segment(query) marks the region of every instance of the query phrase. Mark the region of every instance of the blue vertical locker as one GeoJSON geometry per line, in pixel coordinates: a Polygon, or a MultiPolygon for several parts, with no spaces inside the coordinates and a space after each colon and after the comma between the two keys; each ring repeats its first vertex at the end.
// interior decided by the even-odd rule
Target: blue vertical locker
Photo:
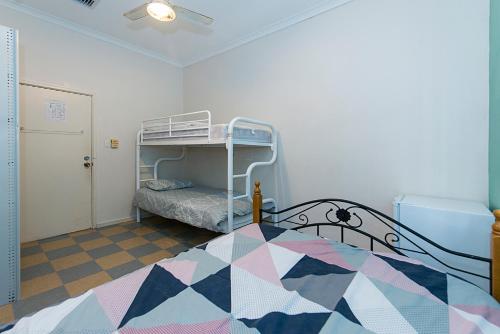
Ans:
{"type": "Polygon", "coordinates": [[[0,186],[0,305],[15,301],[19,292],[19,179],[19,138],[18,115],[18,59],[17,32],[12,29],[0,26],[0,186]]]}

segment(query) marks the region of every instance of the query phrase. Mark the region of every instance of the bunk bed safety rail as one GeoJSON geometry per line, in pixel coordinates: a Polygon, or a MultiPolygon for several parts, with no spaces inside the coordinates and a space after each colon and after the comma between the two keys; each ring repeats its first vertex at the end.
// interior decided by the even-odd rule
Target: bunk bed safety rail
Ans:
{"type": "Polygon", "coordinates": [[[158,180],[158,168],[160,164],[161,163],[167,161],[179,161],[184,159],[186,152],[186,148],[182,146],[182,150],[179,156],[173,157],[168,157],[157,159],[154,165],[140,165],[140,160],[137,165],[138,167],[138,172],[136,176],[137,181],[136,184],[136,189],[137,191],[140,187],[142,182],[151,181],[155,180],[154,181],[158,180]],[[141,169],[153,169],[153,178],[143,179],[140,178],[140,175],[141,169]]]}
{"type": "MultiPolygon", "coordinates": [[[[228,207],[228,232],[233,231],[234,199],[246,198],[252,201],[251,176],[254,169],[260,166],[269,166],[274,164],[277,158],[277,135],[276,130],[271,123],[244,117],[236,117],[229,122],[227,133],[226,146],[228,157],[227,161],[228,165],[227,177],[228,207]],[[234,175],[234,166],[233,162],[234,156],[234,144],[238,144],[238,141],[233,139],[234,128],[241,123],[249,125],[257,125],[268,129],[272,135],[272,141],[271,145],[272,155],[271,159],[267,161],[254,162],[249,165],[245,174],[238,174],[234,175]],[[245,195],[234,197],[234,179],[245,178],[245,195]]],[[[273,203],[276,210],[278,208],[275,200],[271,198],[267,198],[262,201],[265,203],[273,203]]]]}
{"type": "Polygon", "coordinates": [[[158,168],[160,164],[161,163],[167,161],[179,161],[184,159],[186,151],[186,147],[182,147],[182,151],[180,155],[176,157],[168,157],[157,159],[154,165],[154,180],[157,180],[158,178],[158,168]]]}
{"type": "Polygon", "coordinates": [[[144,134],[152,135],[145,139],[160,139],[179,138],[202,137],[207,137],[209,143],[211,139],[211,135],[212,121],[211,112],[207,110],[171,115],[169,116],[145,120],[141,123],[140,136],[140,143],[143,143],[145,138],[144,134]],[[179,135],[182,131],[195,130],[206,130],[206,134],[202,133],[183,134],[179,135]],[[185,120],[185,118],[190,118],[189,120],[185,120]]]}

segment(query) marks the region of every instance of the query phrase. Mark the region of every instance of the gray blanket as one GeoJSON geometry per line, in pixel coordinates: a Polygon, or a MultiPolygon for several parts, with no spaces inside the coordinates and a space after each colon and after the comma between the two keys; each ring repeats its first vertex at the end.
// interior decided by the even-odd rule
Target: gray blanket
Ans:
{"type": "MultiPolygon", "coordinates": [[[[146,188],[142,188],[135,193],[134,205],[142,209],[169,219],[174,219],[195,226],[218,232],[224,232],[228,217],[227,208],[227,192],[220,189],[201,187],[195,187],[165,191],[156,191],[146,188]]],[[[252,209],[251,203],[246,200],[234,200],[234,215],[243,216],[251,213],[252,209]]]]}

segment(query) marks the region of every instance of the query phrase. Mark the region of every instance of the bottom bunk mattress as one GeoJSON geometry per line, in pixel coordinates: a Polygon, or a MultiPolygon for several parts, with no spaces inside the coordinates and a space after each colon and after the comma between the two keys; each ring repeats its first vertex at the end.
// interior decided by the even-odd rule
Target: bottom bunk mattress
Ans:
{"type": "MultiPolygon", "coordinates": [[[[228,214],[227,209],[228,202],[227,197],[227,191],[219,189],[204,187],[193,187],[180,189],[164,191],[157,191],[146,188],[139,189],[136,193],[134,201],[134,205],[142,209],[169,219],[174,219],[195,226],[218,232],[226,232],[228,214]]],[[[244,216],[252,213],[252,207],[250,202],[246,200],[234,200],[234,216],[244,216]]]]}
{"type": "Polygon", "coordinates": [[[376,253],[293,231],[265,225],[252,224],[180,254],[175,258],[163,260],[91,290],[80,296],[22,319],[11,329],[12,333],[258,333],[500,333],[500,305],[489,295],[479,288],[460,279],[429,267],[418,261],[392,254],[376,253]]]}

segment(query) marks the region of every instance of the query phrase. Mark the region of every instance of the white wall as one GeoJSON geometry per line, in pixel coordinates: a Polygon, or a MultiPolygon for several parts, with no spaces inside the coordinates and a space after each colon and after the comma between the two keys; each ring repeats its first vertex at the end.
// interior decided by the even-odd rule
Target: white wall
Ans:
{"type": "MultiPolygon", "coordinates": [[[[235,116],[247,116],[272,121],[280,131],[280,163],[276,177],[284,204],[325,196],[341,196],[364,202],[390,213],[392,198],[399,193],[413,193],[487,201],[488,45],[489,0],[354,0],[347,5],[182,70],[163,63],[0,6],[0,24],[20,29],[21,79],[61,86],[94,94],[96,157],[97,222],[102,223],[128,217],[132,214],[131,202],[134,190],[134,147],[135,133],[141,119],[175,112],[211,109],[217,122],[226,122],[235,116]],[[122,148],[114,151],[104,148],[104,138],[119,137],[122,148]]],[[[205,151],[193,149],[188,159],[190,177],[213,186],[224,185],[224,155],[220,152],[207,159],[205,151]]]]}
{"type": "Polygon", "coordinates": [[[134,167],[135,163],[135,134],[142,119],[182,111],[182,70],[167,64],[91,38],[70,30],[0,6],[0,24],[19,29],[20,41],[20,74],[21,80],[66,87],[70,89],[94,94],[94,104],[96,152],[96,219],[98,224],[129,217],[132,213],[132,200],[135,189],[134,167]],[[119,150],[112,150],[104,147],[104,139],[111,137],[119,138],[121,146],[119,150]]]}
{"type": "Polygon", "coordinates": [[[280,171],[284,183],[281,188],[285,204],[328,196],[347,197],[391,213],[391,201],[398,193],[410,193],[487,201],[488,193],[487,147],[488,135],[488,58],[489,0],[376,0],[355,0],[348,4],[292,27],[184,69],[184,111],[211,109],[217,122],[226,122],[235,116],[248,116],[273,122],[281,132],[280,171]]]}

